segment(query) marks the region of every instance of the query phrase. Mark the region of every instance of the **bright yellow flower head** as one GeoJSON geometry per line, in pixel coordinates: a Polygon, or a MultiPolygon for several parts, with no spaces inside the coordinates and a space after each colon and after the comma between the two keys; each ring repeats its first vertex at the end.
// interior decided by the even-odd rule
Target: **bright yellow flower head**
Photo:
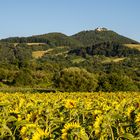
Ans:
{"type": "Polygon", "coordinates": [[[100,110],[94,110],[94,114],[97,115],[102,114],[102,111],[100,110]]]}
{"type": "Polygon", "coordinates": [[[130,106],[129,108],[128,106],[126,113],[129,118],[131,117],[131,114],[133,110],[134,110],[136,109],[132,106],[130,106]]]}
{"type": "Polygon", "coordinates": [[[68,123],[64,125],[64,129],[62,129],[62,134],[61,138],[64,140],[68,140],[68,134],[71,134],[71,131],[76,132],[74,133],[80,136],[78,137],[83,136],[87,137],[86,136],[86,134],[84,128],[81,127],[79,123],[73,122],[72,123],[68,123]]]}
{"type": "Polygon", "coordinates": [[[69,109],[75,108],[76,106],[76,101],[72,100],[73,99],[68,99],[67,101],[66,99],[65,107],[69,109]]]}
{"type": "Polygon", "coordinates": [[[32,140],[39,140],[43,139],[43,138],[48,136],[48,133],[44,132],[41,128],[37,128],[35,132],[32,137],[32,140]]]}
{"type": "Polygon", "coordinates": [[[34,124],[27,124],[21,128],[20,132],[22,139],[24,139],[28,137],[27,132],[31,129],[35,129],[36,127],[36,125],[34,124]]]}
{"type": "Polygon", "coordinates": [[[26,133],[27,127],[23,126],[25,127],[22,127],[20,133],[22,136],[26,133]]]}
{"type": "Polygon", "coordinates": [[[100,116],[96,118],[94,125],[95,135],[98,135],[99,134],[101,130],[100,126],[102,122],[103,118],[104,117],[100,115],[100,116]]]}

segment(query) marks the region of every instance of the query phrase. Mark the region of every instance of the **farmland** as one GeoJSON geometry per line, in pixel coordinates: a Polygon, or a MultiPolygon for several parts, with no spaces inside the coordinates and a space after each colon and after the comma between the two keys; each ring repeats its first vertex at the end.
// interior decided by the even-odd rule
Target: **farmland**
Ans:
{"type": "Polygon", "coordinates": [[[82,140],[92,140],[101,139],[99,140],[110,139],[114,140],[116,139],[120,140],[127,139],[134,140],[140,139],[140,92],[128,92],[106,93],[102,92],[96,93],[81,92],[77,93],[59,93],[35,93],[35,94],[27,92],[26,94],[20,93],[0,93],[0,139],[9,140],[41,140],[45,139],[58,140],[75,140],[73,139],[82,140]]]}
{"type": "Polygon", "coordinates": [[[140,50],[140,44],[125,44],[125,46],[130,48],[140,50]]]}

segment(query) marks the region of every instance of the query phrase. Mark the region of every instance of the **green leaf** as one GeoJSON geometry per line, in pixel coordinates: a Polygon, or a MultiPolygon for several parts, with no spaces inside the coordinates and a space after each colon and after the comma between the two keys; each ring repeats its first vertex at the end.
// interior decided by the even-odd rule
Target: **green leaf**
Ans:
{"type": "Polygon", "coordinates": [[[124,138],[125,138],[129,140],[136,140],[134,136],[133,135],[129,133],[126,133],[124,134],[119,137],[124,138]]]}

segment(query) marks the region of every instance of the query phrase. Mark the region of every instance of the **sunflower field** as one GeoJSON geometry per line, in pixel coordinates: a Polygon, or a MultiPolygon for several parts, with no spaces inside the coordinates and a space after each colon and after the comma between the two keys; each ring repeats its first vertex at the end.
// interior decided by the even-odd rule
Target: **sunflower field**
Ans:
{"type": "Polygon", "coordinates": [[[105,93],[101,92],[97,93],[61,93],[28,93],[24,94],[20,93],[0,93],[0,140],[140,140],[140,93],[132,92],[105,93]]]}

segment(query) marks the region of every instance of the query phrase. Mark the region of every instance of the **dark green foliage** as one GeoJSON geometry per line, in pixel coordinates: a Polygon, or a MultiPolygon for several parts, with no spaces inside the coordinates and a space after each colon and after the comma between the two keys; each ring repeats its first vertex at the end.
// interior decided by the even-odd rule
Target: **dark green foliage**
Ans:
{"type": "Polygon", "coordinates": [[[139,43],[133,40],[120,35],[114,32],[109,30],[105,31],[89,30],[91,31],[83,31],[76,34],[72,36],[73,38],[78,40],[84,44],[84,46],[92,46],[92,45],[101,43],[106,42],[113,42],[121,44],[135,44],[139,43]]]}
{"type": "Polygon", "coordinates": [[[33,36],[35,37],[11,37],[6,39],[2,39],[1,42],[14,43],[44,43],[49,44],[49,41],[47,39],[36,37],[38,36],[33,36]]]}
{"type": "Polygon", "coordinates": [[[53,46],[51,46],[47,44],[43,44],[33,45],[35,44],[31,45],[28,45],[28,42],[27,45],[30,49],[32,51],[44,51],[52,47],[53,46]]]}
{"type": "Polygon", "coordinates": [[[66,46],[75,47],[79,47],[83,46],[82,43],[77,40],[65,35],[61,33],[48,33],[50,34],[46,34],[38,36],[39,38],[43,38],[49,40],[50,41],[52,46],[66,46]]]}
{"type": "Polygon", "coordinates": [[[29,37],[25,37],[19,38],[20,37],[4,39],[0,41],[0,87],[10,86],[14,87],[16,86],[21,87],[54,89],[58,89],[62,91],[135,91],[140,90],[140,51],[125,46],[121,43],[137,43],[137,42],[122,36],[121,36],[114,32],[104,29],[104,31],[98,31],[98,30],[82,32],[71,37],[65,35],[60,33],[53,33],[29,37]],[[37,59],[32,57],[32,53],[35,51],[47,51],[42,57],[37,59]],[[119,59],[117,58],[121,58],[123,60],[113,61],[119,59]]]}
{"type": "Polygon", "coordinates": [[[13,80],[15,79],[16,73],[16,69],[14,69],[10,68],[12,69],[0,68],[0,82],[4,83],[5,84],[12,84],[13,80]]]}
{"type": "Polygon", "coordinates": [[[14,46],[7,43],[5,44],[0,44],[0,61],[1,65],[3,63],[11,63],[9,64],[15,63],[16,59],[15,54],[14,56],[14,52],[13,49],[14,51],[14,46]]]}
{"type": "Polygon", "coordinates": [[[94,56],[95,55],[103,55],[109,57],[113,56],[112,57],[116,56],[121,57],[126,57],[132,55],[140,55],[140,51],[136,49],[131,49],[121,44],[116,43],[112,42],[106,42],[98,44],[97,44],[90,47],[78,48],[74,49],[70,51],[69,50],[69,54],[74,54],[79,55],[85,57],[88,55],[94,56]]]}
{"type": "Polygon", "coordinates": [[[57,46],[65,46],[76,47],[80,47],[84,45],[77,40],[71,37],[65,35],[61,33],[50,33],[48,34],[41,35],[29,37],[16,37],[12,38],[2,39],[1,42],[16,43],[45,43],[47,45],[52,47],[57,46]]]}
{"type": "Polygon", "coordinates": [[[70,91],[68,92],[73,91],[95,91],[97,86],[97,80],[95,75],[86,71],[85,69],[81,69],[76,67],[70,67],[72,68],[68,68],[64,69],[61,71],[59,76],[55,79],[56,81],[56,86],[61,89],[59,90],[66,91],[70,91]]]}
{"type": "Polygon", "coordinates": [[[17,46],[16,46],[13,51],[14,51],[14,54],[17,60],[17,62],[20,68],[21,67],[25,67],[25,66],[29,64],[27,63],[31,60],[32,56],[32,53],[29,47],[25,44],[21,44],[17,46]]]}
{"type": "Polygon", "coordinates": [[[33,83],[34,85],[34,80],[32,76],[31,70],[27,69],[23,68],[25,69],[21,69],[17,74],[14,80],[14,85],[19,86],[26,86],[29,85],[27,86],[32,87],[33,83]]]}
{"type": "Polygon", "coordinates": [[[19,66],[20,67],[27,65],[28,61],[30,61],[32,57],[32,53],[30,49],[25,44],[21,44],[17,46],[11,45],[13,44],[5,43],[7,44],[3,43],[5,44],[0,44],[0,64],[5,63],[10,64],[14,64],[19,66]]]}
{"type": "Polygon", "coordinates": [[[99,83],[98,83],[99,85],[98,90],[101,91],[99,90],[104,91],[138,91],[138,87],[136,86],[132,80],[132,79],[125,75],[122,75],[118,73],[109,73],[111,74],[101,76],[99,79],[99,83]]]}

